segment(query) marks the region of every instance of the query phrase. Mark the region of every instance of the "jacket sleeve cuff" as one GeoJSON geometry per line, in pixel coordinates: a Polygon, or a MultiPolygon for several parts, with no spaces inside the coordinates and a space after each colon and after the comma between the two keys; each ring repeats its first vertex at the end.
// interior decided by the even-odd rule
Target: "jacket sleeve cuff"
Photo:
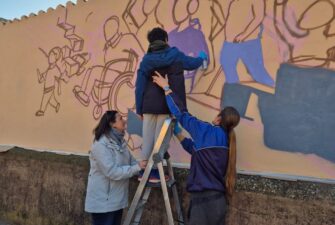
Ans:
{"type": "Polygon", "coordinates": [[[144,115],[143,114],[142,110],[138,109],[136,109],[136,114],[140,115],[144,115]]]}
{"type": "Polygon", "coordinates": [[[138,163],[136,165],[132,166],[133,174],[134,175],[136,175],[140,170],[141,172],[141,169],[138,163]]]}

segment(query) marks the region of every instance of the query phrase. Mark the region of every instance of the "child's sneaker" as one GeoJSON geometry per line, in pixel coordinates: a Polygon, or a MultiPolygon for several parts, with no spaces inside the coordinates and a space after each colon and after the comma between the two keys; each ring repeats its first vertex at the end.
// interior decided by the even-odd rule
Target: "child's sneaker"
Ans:
{"type": "MultiPolygon", "coordinates": [[[[152,169],[152,170],[149,177],[148,182],[153,183],[159,183],[160,181],[159,170],[157,169],[152,169]]],[[[167,175],[165,175],[165,180],[167,181],[169,180],[169,176],[167,175]]]]}
{"type": "MultiPolygon", "coordinates": [[[[160,181],[159,170],[157,169],[152,169],[150,174],[149,177],[148,182],[153,183],[159,183],[160,181]]],[[[143,177],[144,171],[145,170],[142,170],[139,172],[138,181],[141,181],[143,177]]],[[[169,176],[167,175],[165,175],[165,180],[167,181],[169,180],[169,176]]]]}

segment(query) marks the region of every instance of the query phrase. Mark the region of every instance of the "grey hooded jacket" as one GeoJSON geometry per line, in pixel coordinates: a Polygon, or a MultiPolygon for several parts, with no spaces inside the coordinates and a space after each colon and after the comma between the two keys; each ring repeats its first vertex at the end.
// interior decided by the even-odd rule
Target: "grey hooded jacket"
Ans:
{"type": "Polygon", "coordinates": [[[89,155],[90,163],[90,172],[89,172],[85,206],[85,212],[98,213],[110,212],[125,208],[128,206],[129,178],[138,173],[141,169],[136,161],[129,151],[126,142],[123,141],[121,145],[116,143],[118,142],[110,137],[103,135],[98,141],[94,141],[89,155]]]}

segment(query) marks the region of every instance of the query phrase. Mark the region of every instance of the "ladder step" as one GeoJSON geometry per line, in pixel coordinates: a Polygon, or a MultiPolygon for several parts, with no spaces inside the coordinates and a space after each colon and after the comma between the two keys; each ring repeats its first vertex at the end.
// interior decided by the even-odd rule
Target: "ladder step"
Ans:
{"type": "MultiPolygon", "coordinates": [[[[161,182],[155,183],[147,182],[146,185],[146,187],[150,187],[159,188],[161,187],[161,182]]],[[[176,184],[176,180],[172,179],[170,179],[166,182],[167,186],[167,187],[171,188],[172,186],[176,184]]]]}
{"type": "Polygon", "coordinates": [[[140,202],[136,208],[136,211],[140,210],[140,209],[144,208],[144,207],[146,203],[147,202],[142,202],[141,204],[140,202]]]}

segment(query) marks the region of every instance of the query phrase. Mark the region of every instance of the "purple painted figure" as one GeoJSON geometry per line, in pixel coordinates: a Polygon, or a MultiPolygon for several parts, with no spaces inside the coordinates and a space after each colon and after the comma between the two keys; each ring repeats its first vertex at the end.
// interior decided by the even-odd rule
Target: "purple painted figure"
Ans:
{"type": "MultiPolygon", "coordinates": [[[[168,42],[171,47],[177,47],[181,51],[185,53],[185,55],[192,56],[197,56],[200,51],[204,51],[209,56],[209,52],[205,37],[201,30],[201,26],[199,21],[200,20],[196,18],[190,21],[190,25],[185,29],[180,31],[176,28],[169,33],[169,38],[168,42]]],[[[191,87],[189,93],[191,93],[193,89],[196,74],[196,70],[192,71],[185,71],[185,79],[191,79],[191,87]]],[[[210,59],[208,57],[208,65],[210,59]]]]}

